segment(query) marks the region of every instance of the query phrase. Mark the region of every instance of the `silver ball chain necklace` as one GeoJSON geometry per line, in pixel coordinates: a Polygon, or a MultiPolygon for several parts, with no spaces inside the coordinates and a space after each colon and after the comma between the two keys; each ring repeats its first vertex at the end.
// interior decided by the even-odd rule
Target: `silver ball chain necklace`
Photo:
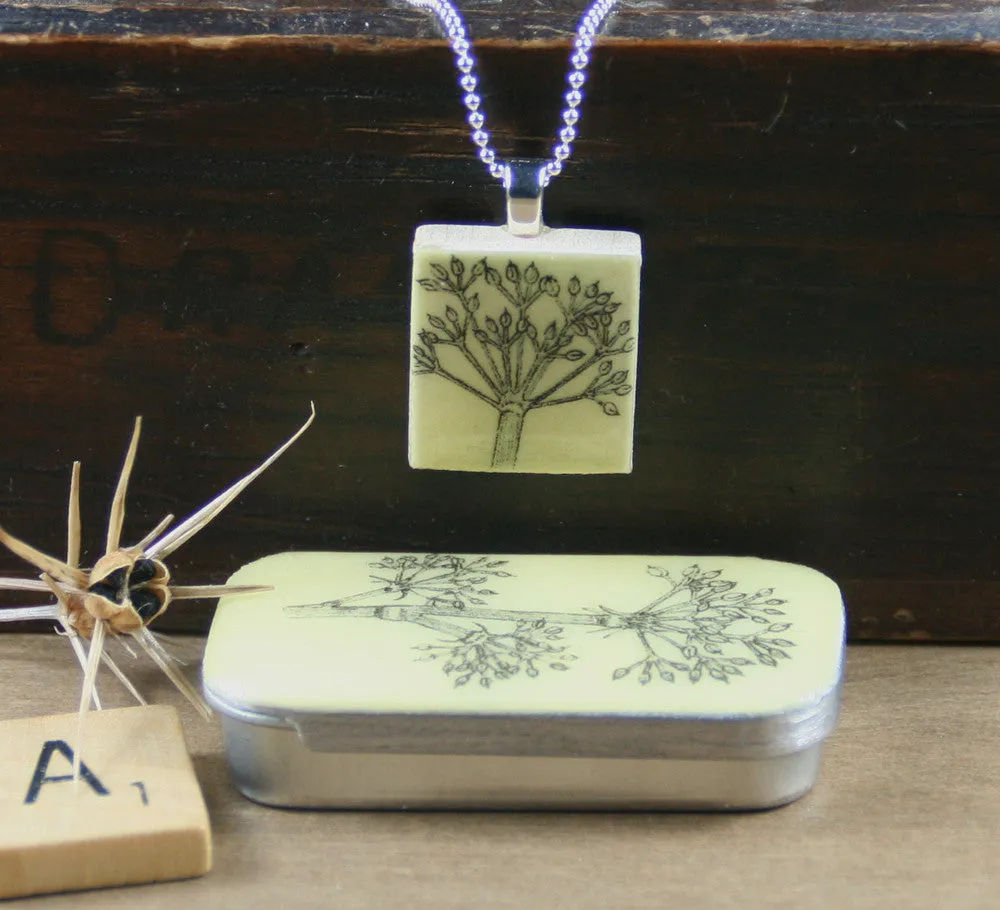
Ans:
{"type": "Polygon", "coordinates": [[[544,190],[561,172],[575,142],[591,49],[618,0],[595,0],[580,19],[570,57],[562,121],[550,160],[501,160],[490,142],[471,42],[465,22],[449,0],[405,0],[436,15],[452,49],[473,145],[491,177],[501,182],[508,196],[506,225],[425,224],[416,229],[413,245],[409,419],[409,459],[411,467],[450,470],[566,474],[626,473],[632,470],[633,433],[641,239],[633,232],[545,227],[541,216],[544,190]]]}

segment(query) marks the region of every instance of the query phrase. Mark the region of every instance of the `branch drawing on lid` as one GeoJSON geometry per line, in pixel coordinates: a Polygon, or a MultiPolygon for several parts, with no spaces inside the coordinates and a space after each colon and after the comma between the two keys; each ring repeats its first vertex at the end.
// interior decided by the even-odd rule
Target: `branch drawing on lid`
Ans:
{"type": "Polygon", "coordinates": [[[646,571],[663,585],[659,596],[633,610],[618,610],[602,605],[576,612],[552,610],[512,610],[491,606],[503,579],[514,577],[509,560],[455,555],[427,554],[423,555],[388,555],[369,564],[373,589],[322,603],[288,606],[283,609],[290,618],[369,618],[420,625],[440,635],[436,641],[416,646],[420,660],[435,662],[457,688],[476,681],[485,688],[521,674],[532,679],[548,671],[566,672],[578,658],[567,641],[567,627],[584,627],[605,637],[627,635],[636,642],[636,660],[612,670],[611,681],[633,680],[643,687],[653,682],[676,683],[679,678],[695,685],[704,677],[729,684],[751,667],[773,668],[790,657],[796,642],[784,637],[792,624],[784,620],[786,600],[775,596],[772,587],[744,593],[718,569],[706,570],[692,564],[675,575],[662,566],[650,565],[646,571]]]}
{"type": "Polygon", "coordinates": [[[437,311],[426,314],[428,327],[419,331],[419,344],[413,345],[413,371],[416,376],[436,376],[458,387],[496,411],[497,419],[491,467],[510,470],[516,465],[527,413],[577,402],[592,402],[608,419],[621,416],[616,399],[631,395],[633,388],[628,369],[622,368],[615,358],[633,353],[636,343],[630,319],[616,320],[615,314],[622,305],[598,280],[584,281],[576,273],[562,279],[552,274],[543,274],[533,262],[523,268],[509,260],[502,272],[485,257],[471,263],[453,255],[448,263],[430,262],[431,274],[416,280],[423,290],[448,299],[437,311]]]}

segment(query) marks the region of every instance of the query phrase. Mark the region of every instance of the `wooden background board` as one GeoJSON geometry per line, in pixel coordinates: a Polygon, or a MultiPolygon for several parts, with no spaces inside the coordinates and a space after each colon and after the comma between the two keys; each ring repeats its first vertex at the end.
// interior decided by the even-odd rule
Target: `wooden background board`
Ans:
{"type": "MultiPolygon", "coordinates": [[[[31,910],[144,908],[148,910],[240,908],[307,908],[449,910],[537,907],[570,910],[689,908],[693,910],[886,910],[992,910],[996,905],[996,844],[1000,818],[1000,728],[997,713],[1000,667],[995,649],[970,647],[860,645],[849,648],[842,718],[825,751],[817,787],[801,801],[775,811],[730,815],[699,814],[302,812],[267,809],[238,797],[228,777],[218,727],[182,707],[186,733],[211,816],[215,850],[214,871],[199,880],[33,900],[31,910]]],[[[80,674],[65,642],[50,636],[0,636],[0,685],[6,694],[2,718],[64,711],[74,703],[80,674]]],[[[135,677],[149,696],[179,703],[159,676],[141,673],[135,677]]],[[[190,637],[179,644],[196,661],[202,643],[190,637]]],[[[115,705],[118,691],[109,684],[105,694],[115,705]]]]}
{"type": "MultiPolygon", "coordinates": [[[[314,398],[320,415],[312,431],[219,520],[172,558],[179,583],[221,581],[242,562],[284,549],[401,549],[752,554],[807,563],[832,575],[846,589],[853,637],[1000,640],[997,575],[1000,346],[997,155],[1000,150],[1000,22],[995,7],[967,3],[937,14],[918,4],[715,5],[627,8],[597,51],[577,155],[547,195],[549,223],[640,230],[646,243],[635,474],[605,477],[492,476],[410,471],[406,464],[408,260],[412,228],[425,220],[498,221],[503,198],[470,155],[448,52],[423,13],[368,5],[145,5],[33,4],[0,9],[0,523],[45,549],[60,551],[70,462],[84,461],[85,540],[94,556],[133,414],[147,415],[126,528],[137,539],[167,511],[186,514],[253,465],[299,423],[314,398]]],[[[490,116],[500,150],[542,154],[553,131],[575,4],[559,3],[550,11],[470,3],[490,116]]],[[[163,628],[205,629],[211,606],[182,604],[163,617],[163,628]]],[[[0,573],[22,571],[16,558],[0,553],[0,573]]]]}

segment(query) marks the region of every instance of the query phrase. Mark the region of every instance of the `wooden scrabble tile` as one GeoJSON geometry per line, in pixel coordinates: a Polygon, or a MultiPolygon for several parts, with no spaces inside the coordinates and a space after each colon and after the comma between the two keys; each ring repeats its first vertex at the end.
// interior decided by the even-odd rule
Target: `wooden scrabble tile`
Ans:
{"type": "Polygon", "coordinates": [[[211,837],[208,816],[174,707],[153,706],[91,712],[86,721],[80,780],[71,780],[77,723],[76,714],[0,722],[0,898],[174,879],[205,874],[211,867],[211,837]]]}

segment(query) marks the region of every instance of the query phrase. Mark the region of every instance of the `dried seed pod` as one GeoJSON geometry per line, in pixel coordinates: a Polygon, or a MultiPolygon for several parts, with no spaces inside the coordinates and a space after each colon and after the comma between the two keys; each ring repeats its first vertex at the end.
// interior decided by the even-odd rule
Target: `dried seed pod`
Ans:
{"type": "Polygon", "coordinates": [[[316,416],[312,406],[310,416],[285,443],[253,470],[186,519],[170,529],[174,516],[168,516],[136,545],[120,547],[127,490],[141,431],[141,418],[137,418],[112,503],[104,553],[89,570],[80,568],[79,462],[74,463],[70,487],[66,561],[45,554],[0,528],[0,542],[41,572],[38,580],[0,578],[0,589],[51,592],[58,603],[49,607],[0,611],[0,619],[51,618],[61,625],[85,673],[80,700],[80,740],[85,714],[91,702],[100,707],[95,678],[100,663],[105,663],[140,703],[146,703],[115,662],[104,651],[105,636],[129,636],[152,658],[182,693],[206,718],[211,713],[207,705],[147,627],[175,600],[260,592],[261,586],[173,586],[169,569],[163,560],[214,519],[218,514],[302,435],[316,416]],[[91,642],[86,653],[81,639],[91,642]]]}

